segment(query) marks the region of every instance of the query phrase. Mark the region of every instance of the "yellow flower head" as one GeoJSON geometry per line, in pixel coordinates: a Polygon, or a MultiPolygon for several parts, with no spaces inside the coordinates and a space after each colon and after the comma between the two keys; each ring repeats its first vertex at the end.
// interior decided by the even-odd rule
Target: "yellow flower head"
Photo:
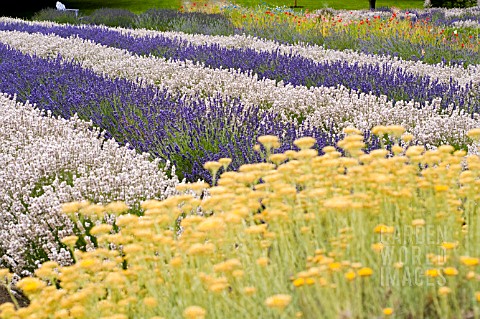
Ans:
{"type": "Polygon", "coordinates": [[[275,308],[281,310],[282,310],[287,306],[289,305],[292,299],[293,298],[289,295],[285,294],[277,294],[267,298],[265,301],[266,306],[270,308],[275,308]]]}
{"type": "Polygon", "coordinates": [[[379,224],[374,228],[374,232],[376,233],[385,234],[390,234],[394,233],[395,229],[396,228],[392,226],[388,226],[383,224],[379,224]]]}
{"type": "Polygon", "coordinates": [[[277,136],[269,135],[264,135],[266,136],[262,136],[258,137],[258,142],[262,144],[265,148],[269,149],[272,148],[276,148],[280,147],[280,144],[279,139],[277,136]]]}
{"type": "Polygon", "coordinates": [[[440,271],[438,269],[432,268],[434,269],[429,269],[425,271],[425,275],[428,277],[433,277],[431,278],[438,277],[440,275],[440,271]]]}
{"type": "Polygon", "coordinates": [[[347,272],[346,272],[344,276],[346,280],[347,279],[349,281],[351,281],[355,279],[356,277],[356,273],[353,271],[349,271],[347,272]]]}
{"type": "Polygon", "coordinates": [[[248,296],[250,296],[256,293],[256,288],[254,287],[245,287],[243,290],[244,294],[248,296]]]}
{"type": "Polygon", "coordinates": [[[158,302],[157,301],[154,297],[147,297],[143,299],[143,304],[148,307],[152,308],[156,306],[157,306],[158,302]]]}
{"type": "Polygon", "coordinates": [[[413,220],[412,221],[412,226],[417,227],[424,226],[426,223],[424,219],[415,219],[413,220]]]}
{"type": "Polygon", "coordinates": [[[261,257],[256,260],[256,264],[263,267],[267,266],[269,263],[269,258],[267,257],[261,257]]]}
{"type": "Polygon", "coordinates": [[[451,293],[451,289],[448,287],[442,286],[444,287],[440,287],[438,291],[439,294],[442,295],[447,295],[451,293]]]}
{"type": "Polygon", "coordinates": [[[371,276],[373,274],[373,270],[371,268],[367,267],[363,267],[358,270],[358,274],[359,276],[364,277],[371,276]]]}
{"type": "Polygon", "coordinates": [[[298,278],[293,281],[293,285],[296,287],[300,287],[304,285],[305,285],[305,278],[298,278]]]}
{"type": "Polygon", "coordinates": [[[67,236],[61,239],[61,242],[70,247],[71,247],[75,246],[76,242],[77,242],[79,237],[74,235],[70,235],[72,236],[67,236]]]}
{"type": "Polygon", "coordinates": [[[475,128],[477,129],[473,129],[469,131],[468,130],[467,136],[474,140],[480,140],[480,128],[475,128]]]}
{"type": "Polygon", "coordinates": [[[39,279],[30,277],[26,277],[26,278],[21,279],[17,284],[18,287],[23,290],[26,294],[30,294],[38,292],[42,289],[46,287],[46,283],[42,281],[39,279]]]}
{"type": "Polygon", "coordinates": [[[376,243],[372,244],[372,250],[376,252],[381,252],[385,247],[385,245],[383,243],[379,242],[380,243],[376,243]]]}
{"type": "Polygon", "coordinates": [[[441,247],[447,250],[450,250],[456,248],[457,244],[458,243],[448,242],[443,242],[441,245],[441,247]]]}
{"type": "Polygon", "coordinates": [[[479,264],[479,258],[477,258],[466,256],[462,256],[461,255],[460,260],[464,265],[469,266],[475,266],[479,264]]]}
{"type": "Polygon", "coordinates": [[[114,202],[107,204],[105,208],[107,212],[113,213],[114,214],[118,216],[119,215],[129,210],[129,206],[125,204],[126,203],[119,201],[115,201],[117,202],[114,202]]]}
{"type": "Polygon", "coordinates": [[[385,316],[389,316],[393,314],[394,311],[393,308],[387,307],[388,308],[384,308],[382,311],[385,316]]]}
{"type": "Polygon", "coordinates": [[[186,308],[183,313],[184,318],[189,319],[204,319],[206,315],[206,311],[204,308],[197,306],[190,306],[186,308]]]}
{"type": "Polygon", "coordinates": [[[300,138],[294,141],[294,144],[301,149],[310,149],[316,142],[315,138],[311,137],[302,137],[304,138],[300,138]]]}
{"type": "Polygon", "coordinates": [[[456,276],[458,274],[458,270],[456,268],[452,267],[447,267],[443,269],[443,273],[448,276],[456,276]]]}

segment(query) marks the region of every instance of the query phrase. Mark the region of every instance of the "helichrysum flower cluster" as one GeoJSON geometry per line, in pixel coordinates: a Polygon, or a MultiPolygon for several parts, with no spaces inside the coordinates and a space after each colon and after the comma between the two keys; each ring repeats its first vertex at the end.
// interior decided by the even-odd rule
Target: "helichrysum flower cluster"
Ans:
{"type": "MultiPolygon", "coordinates": [[[[311,149],[312,139],[305,138],[295,141],[299,149],[269,156],[272,161],[241,166],[239,170],[223,172],[214,187],[207,188],[208,195],[200,198],[189,195],[171,197],[162,201],[149,200],[142,204],[143,216],[122,213],[126,207],[118,203],[116,226],[98,224],[93,229],[99,248],[87,252],[75,251],[76,264],[64,267],[51,262],[39,267],[35,276],[22,279],[18,284],[32,300],[29,307],[16,311],[8,304],[0,306],[3,318],[93,318],[277,318],[281,317],[334,318],[352,315],[365,318],[401,315],[409,316],[460,317],[466,312],[478,315],[480,285],[478,239],[480,228],[477,208],[480,158],[446,146],[431,151],[417,146],[389,151],[380,150],[365,154],[355,128],[345,130],[346,138],[339,143],[348,155],[343,155],[335,147],[325,147],[321,156],[311,149]],[[181,233],[175,230],[180,216],[181,233]],[[459,307],[448,307],[452,302],[459,307]]],[[[95,209],[68,204],[63,208],[74,218],[85,216],[95,219],[95,209]]],[[[385,125],[373,131],[399,138],[403,133],[403,128],[385,125]]],[[[275,137],[262,137],[259,143],[276,144],[275,137]]],[[[205,182],[190,185],[196,193],[204,189],[205,182]]],[[[224,164],[207,163],[212,170],[224,164]]]]}

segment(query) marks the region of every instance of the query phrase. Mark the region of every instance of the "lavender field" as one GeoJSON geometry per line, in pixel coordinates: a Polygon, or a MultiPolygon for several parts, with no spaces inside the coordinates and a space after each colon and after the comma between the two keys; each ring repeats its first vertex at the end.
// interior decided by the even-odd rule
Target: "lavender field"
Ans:
{"type": "MultiPolygon", "coordinates": [[[[11,302],[0,305],[0,318],[453,318],[480,318],[480,70],[480,8],[450,9],[359,11],[322,10],[298,14],[286,8],[250,9],[228,7],[213,16],[192,7],[176,13],[153,10],[138,16],[111,11],[127,22],[122,26],[106,26],[95,20],[33,21],[0,17],[0,278],[5,288],[23,292],[30,300],[29,307],[20,307],[12,292],[11,302]]],[[[106,13],[103,21],[115,21],[106,13]]]]}

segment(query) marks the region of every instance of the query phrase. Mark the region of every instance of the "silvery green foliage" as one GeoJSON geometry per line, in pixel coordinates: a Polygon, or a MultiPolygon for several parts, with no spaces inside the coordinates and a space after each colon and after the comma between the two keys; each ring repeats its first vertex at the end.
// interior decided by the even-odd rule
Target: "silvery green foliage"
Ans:
{"type": "Polygon", "coordinates": [[[161,58],[135,56],[123,50],[107,47],[73,37],[66,39],[53,35],[30,34],[18,32],[0,32],[0,40],[16,49],[29,54],[36,54],[43,57],[55,57],[60,54],[67,61],[74,59],[84,67],[89,68],[98,73],[113,77],[124,77],[134,81],[141,79],[146,83],[154,83],[169,90],[193,96],[202,95],[218,95],[228,97],[238,97],[247,105],[263,105],[271,111],[277,113],[287,122],[294,116],[306,118],[304,127],[310,125],[323,127],[328,132],[335,131],[339,134],[346,126],[354,126],[366,131],[377,125],[398,124],[404,125],[408,131],[414,134],[417,142],[431,147],[446,143],[461,144],[467,141],[465,134],[468,130],[479,126],[478,119],[458,110],[448,109],[440,114],[438,110],[438,101],[434,101],[422,109],[415,101],[399,101],[394,103],[381,96],[359,93],[344,87],[307,87],[287,85],[266,79],[259,80],[257,76],[232,70],[206,68],[188,61],[167,61],[161,58]]]}
{"type": "Polygon", "coordinates": [[[125,147],[121,147],[113,140],[104,139],[103,134],[86,122],[74,117],[68,120],[53,117],[29,104],[22,104],[4,94],[0,94],[0,139],[2,143],[0,150],[0,236],[1,266],[11,268],[16,274],[29,275],[25,268],[33,266],[27,262],[27,256],[34,256],[42,249],[49,259],[57,261],[62,264],[72,263],[71,254],[59,246],[59,239],[72,233],[73,224],[69,218],[60,212],[61,204],[72,201],[89,200],[100,203],[105,203],[115,200],[123,200],[130,204],[138,203],[141,199],[162,199],[176,193],[175,187],[178,183],[177,178],[169,179],[163,170],[159,169],[158,162],[149,160],[149,154],[140,155],[125,147]]]}

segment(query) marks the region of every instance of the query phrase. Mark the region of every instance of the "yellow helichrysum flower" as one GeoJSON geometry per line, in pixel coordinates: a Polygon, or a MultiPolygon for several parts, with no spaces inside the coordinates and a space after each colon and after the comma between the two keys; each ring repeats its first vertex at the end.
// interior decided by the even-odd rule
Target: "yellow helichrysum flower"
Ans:
{"type": "Polygon", "coordinates": [[[385,131],[386,131],[387,134],[390,134],[397,138],[399,138],[405,133],[405,129],[403,126],[395,125],[389,125],[391,126],[387,126],[385,131]]]}
{"type": "Polygon", "coordinates": [[[305,283],[305,278],[298,278],[293,281],[293,285],[296,287],[300,287],[304,285],[305,283]]]}
{"type": "Polygon", "coordinates": [[[260,143],[267,149],[280,147],[280,144],[279,139],[277,136],[269,135],[264,135],[266,136],[261,136],[257,139],[259,143],[260,143]]]}
{"type": "Polygon", "coordinates": [[[177,257],[174,257],[170,260],[169,265],[175,268],[181,266],[183,262],[182,258],[179,256],[175,256],[177,257]]]}
{"type": "Polygon", "coordinates": [[[86,206],[90,205],[90,203],[86,201],[80,202],[76,201],[78,202],[72,202],[63,204],[61,208],[62,212],[68,215],[69,215],[73,214],[77,212],[82,208],[86,207],[86,206]]]}
{"type": "Polygon", "coordinates": [[[408,143],[412,141],[414,137],[413,135],[409,133],[406,133],[401,136],[403,137],[401,137],[404,142],[408,143]]]}
{"type": "Polygon", "coordinates": [[[434,278],[439,276],[440,275],[440,271],[438,269],[432,268],[434,269],[428,269],[425,271],[425,275],[428,277],[430,277],[434,278]]]}
{"type": "Polygon", "coordinates": [[[117,224],[115,225],[122,227],[128,225],[134,224],[138,221],[139,217],[135,215],[129,214],[125,215],[122,215],[117,218],[115,223],[117,224]]]}
{"type": "Polygon", "coordinates": [[[385,316],[389,316],[393,314],[394,311],[393,308],[389,307],[385,308],[382,311],[385,316]]]}
{"type": "Polygon", "coordinates": [[[465,276],[467,280],[470,280],[475,278],[476,277],[476,273],[474,271],[470,271],[465,275],[467,276],[465,276]]]}
{"type": "Polygon", "coordinates": [[[447,295],[451,293],[451,289],[448,287],[442,286],[444,287],[440,287],[438,291],[439,294],[442,295],[447,295]]]}
{"type": "Polygon", "coordinates": [[[0,314],[1,314],[3,318],[18,318],[16,315],[15,317],[16,309],[14,304],[10,302],[5,302],[7,303],[0,304],[0,314]]]}
{"type": "Polygon", "coordinates": [[[101,225],[97,225],[91,228],[90,233],[92,235],[97,236],[102,234],[106,234],[110,233],[113,228],[113,226],[108,224],[99,224],[101,225]]]}
{"type": "Polygon", "coordinates": [[[336,148],[333,146],[326,146],[322,148],[322,152],[326,153],[325,154],[329,153],[336,152],[336,148]]]}
{"type": "Polygon", "coordinates": [[[398,145],[393,145],[391,148],[392,152],[397,155],[402,153],[404,149],[402,149],[404,148],[398,145]]]}
{"type": "Polygon", "coordinates": [[[388,226],[383,224],[379,224],[374,228],[374,232],[377,233],[386,234],[390,234],[394,233],[395,229],[396,228],[392,226],[388,226]]]}
{"type": "Polygon", "coordinates": [[[474,140],[480,140],[480,128],[475,128],[477,129],[473,129],[469,131],[468,130],[467,136],[474,140]]]}
{"type": "Polygon", "coordinates": [[[144,249],[144,247],[143,246],[139,244],[133,244],[135,243],[131,244],[130,244],[123,246],[123,252],[127,254],[135,254],[143,251],[144,249]]]}
{"type": "Polygon", "coordinates": [[[261,257],[256,260],[256,264],[263,267],[267,266],[269,262],[269,258],[267,257],[261,257]]]}
{"type": "Polygon", "coordinates": [[[306,149],[310,149],[316,142],[315,138],[311,137],[303,137],[294,141],[294,144],[299,148],[302,150],[306,149]]]}
{"type": "Polygon", "coordinates": [[[245,229],[244,232],[248,234],[261,234],[265,232],[267,227],[267,225],[265,224],[262,224],[258,225],[253,225],[245,229]]]}
{"type": "Polygon", "coordinates": [[[123,202],[121,201],[116,201],[110,203],[105,206],[106,211],[118,216],[119,215],[129,210],[129,206],[123,202]]]}
{"type": "Polygon", "coordinates": [[[267,307],[274,308],[281,310],[282,310],[289,305],[292,299],[293,298],[289,295],[285,294],[277,294],[270,297],[269,297],[265,300],[265,304],[267,307]]]}
{"type": "Polygon", "coordinates": [[[324,205],[324,207],[332,209],[336,209],[340,210],[347,209],[352,207],[352,204],[350,200],[346,198],[342,197],[336,197],[329,199],[325,200],[324,205]]]}
{"type": "Polygon", "coordinates": [[[382,243],[380,242],[378,243],[373,243],[371,247],[373,251],[377,252],[381,252],[385,247],[386,246],[382,243]]]}
{"type": "Polygon", "coordinates": [[[332,262],[328,264],[328,268],[333,271],[337,271],[338,270],[342,267],[341,263],[337,262],[332,262]]]}
{"type": "Polygon", "coordinates": [[[351,281],[355,279],[356,277],[356,273],[354,271],[350,270],[351,271],[346,272],[344,276],[348,281],[351,281]]]}
{"type": "Polygon", "coordinates": [[[84,306],[76,304],[70,310],[70,315],[74,317],[75,318],[83,318],[85,315],[86,314],[86,310],[84,306]]]}
{"type": "Polygon", "coordinates": [[[449,242],[443,242],[441,245],[441,247],[447,250],[451,250],[457,247],[458,244],[457,243],[449,242]]]}
{"type": "Polygon", "coordinates": [[[98,218],[104,214],[105,212],[105,208],[103,205],[97,204],[92,204],[82,208],[80,211],[80,213],[86,216],[93,218],[98,218]]]}
{"type": "Polygon", "coordinates": [[[217,161],[223,166],[224,170],[226,170],[228,166],[229,166],[232,161],[232,159],[230,158],[222,158],[217,161]]]}
{"type": "Polygon", "coordinates": [[[222,272],[226,273],[231,272],[236,269],[240,267],[241,267],[241,261],[235,258],[234,259],[230,259],[223,262],[217,264],[213,266],[214,272],[222,272]]]}
{"type": "Polygon", "coordinates": [[[476,291],[478,292],[475,292],[475,297],[478,303],[479,301],[480,303],[480,291],[476,291]]]}
{"type": "Polygon", "coordinates": [[[0,278],[2,278],[3,280],[3,278],[8,276],[10,273],[9,269],[5,268],[0,268],[0,278]]]}
{"type": "Polygon", "coordinates": [[[439,193],[448,191],[449,187],[448,185],[435,185],[434,187],[435,191],[439,193]]]}
{"type": "Polygon", "coordinates": [[[38,292],[42,289],[46,287],[46,283],[39,279],[30,277],[26,277],[26,278],[21,279],[17,284],[18,287],[24,291],[27,295],[30,294],[38,292]]]}
{"type": "Polygon", "coordinates": [[[360,130],[353,127],[349,127],[351,126],[348,127],[343,129],[343,131],[345,134],[352,135],[360,135],[364,133],[360,130]]]}
{"type": "Polygon", "coordinates": [[[222,231],[226,229],[226,225],[223,219],[219,217],[210,217],[200,223],[197,227],[197,230],[205,232],[214,232],[218,231],[218,232],[222,231]]]}
{"type": "Polygon", "coordinates": [[[120,273],[116,272],[110,272],[105,278],[104,282],[117,288],[120,288],[125,285],[126,281],[127,280],[125,276],[120,273]]]}
{"type": "Polygon", "coordinates": [[[415,219],[413,220],[412,221],[412,226],[417,227],[424,226],[426,223],[424,219],[415,219]]]}
{"type": "Polygon", "coordinates": [[[222,166],[222,164],[216,161],[209,161],[204,164],[204,168],[212,172],[213,171],[215,172],[219,170],[222,166]]]}
{"type": "Polygon", "coordinates": [[[148,307],[152,308],[156,306],[157,306],[158,302],[157,301],[154,297],[147,297],[143,299],[143,304],[148,307]]]}
{"type": "Polygon", "coordinates": [[[308,285],[312,285],[315,284],[315,279],[310,277],[305,279],[305,283],[308,285]]]}
{"type": "Polygon", "coordinates": [[[67,236],[61,239],[61,242],[70,247],[70,248],[74,247],[79,238],[78,236],[72,235],[71,236],[67,236]]]}
{"type": "Polygon", "coordinates": [[[250,287],[246,287],[243,289],[243,293],[248,296],[250,296],[256,293],[256,288],[254,287],[248,286],[250,287]]]}
{"type": "Polygon", "coordinates": [[[386,134],[387,128],[384,126],[376,126],[372,128],[371,132],[375,135],[380,136],[384,134],[386,134]]]}
{"type": "Polygon", "coordinates": [[[208,290],[214,292],[221,292],[228,288],[230,284],[223,282],[212,283],[208,288],[208,290]]]}
{"type": "Polygon", "coordinates": [[[449,154],[453,152],[454,152],[455,148],[453,146],[449,145],[442,145],[437,148],[437,149],[440,153],[449,154]]]}
{"type": "Polygon", "coordinates": [[[405,153],[408,157],[413,157],[421,155],[425,150],[426,149],[422,146],[410,146],[405,153]]]}
{"type": "Polygon", "coordinates": [[[184,318],[189,319],[204,319],[206,315],[206,310],[203,308],[199,306],[190,306],[186,308],[183,313],[184,318]]]}
{"type": "Polygon", "coordinates": [[[458,270],[456,268],[452,267],[447,267],[443,269],[443,273],[448,276],[456,276],[458,274],[458,270]]]}
{"type": "Polygon", "coordinates": [[[395,267],[393,268],[400,269],[404,267],[404,263],[402,262],[395,262],[393,266],[395,267]]]}
{"type": "Polygon", "coordinates": [[[477,258],[466,256],[462,256],[461,255],[460,260],[464,265],[469,266],[475,266],[479,264],[479,258],[477,258]]]}
{"type": "Polygon", "coordinates": [[[372,276],[371,275],[373,274],[373,270],[371,268],[367,267],[364,267],[358,270],[358,275],[362,277],[372,276]]]}
{"type": "Polygon", "coordinates": [[[270,155],[269,160],[278,165],[285,161],[286,161],[287,157],[285,154],[279,153],[278,154],[274,154],[270,155]]]}
{"type": "Polygon", "coordinates": [[[187,249],[186,253],[191,256],[212,254],[213,253],[215,249],[215,245],[212,243],[206,243],[204,244],[196,243],[192,245],[191,245],[189,249],[187,249]]]}

